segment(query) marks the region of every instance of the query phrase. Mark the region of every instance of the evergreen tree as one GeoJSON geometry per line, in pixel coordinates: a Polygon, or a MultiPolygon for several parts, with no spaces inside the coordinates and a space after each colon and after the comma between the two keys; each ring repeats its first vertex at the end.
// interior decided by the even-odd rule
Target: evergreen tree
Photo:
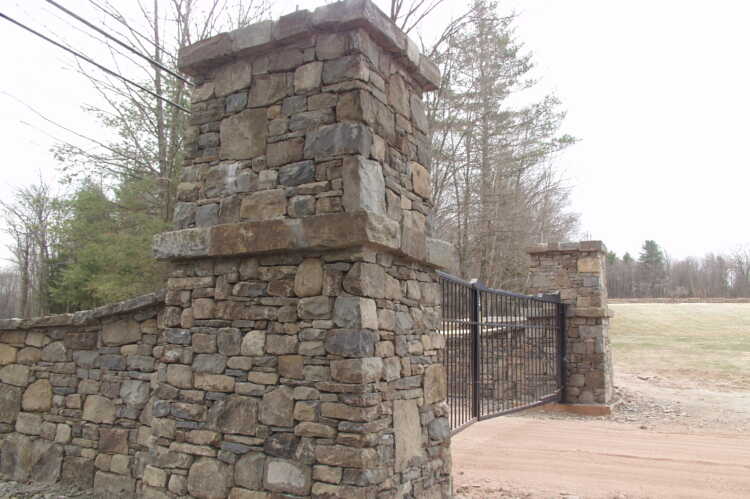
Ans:
{"type": "Polygon", "coordinates": [[[154,260],[151,251],[151,242],[153,235],[166,229],[167,224],[146,209],[142,194],[145,188],[137,183],[122,183],[113,193],[114,200],[109,199],[103,188],[91,182],[85,182],[72,199],[68,201],[70,216],[64,225],[57,264],[59,270],[52,285],[52,294],[55,310],[60,312],[91,308],[152,291],[162,285],[165,273],[164,265],[154,260]]]}
{"type": "Polygon", "coordinates": [[[646,240],[643,245],[638,260],[639,279],[641,286],[640,295],[644,297],[661,297],[665,295],[666,273],[666,259],[663,252],[657,243],[653,240],[646,240]]]}

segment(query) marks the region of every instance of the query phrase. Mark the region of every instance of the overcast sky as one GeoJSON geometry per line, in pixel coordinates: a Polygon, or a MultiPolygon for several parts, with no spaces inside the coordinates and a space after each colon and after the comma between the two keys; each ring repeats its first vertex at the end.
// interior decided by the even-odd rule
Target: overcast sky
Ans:
{"type": "MultiPolygon", "coordinates": [[[[746,219],[750,169],[746,164],[747,118],[750,114],[750,66],[748,62],[750,2],[731,0],[718,1],[508,0],[500,2],[501,12],[517,11],[517,37],[534,56],[535,74],[544,90],[558,94],[568,112],[563,131],[581,139],[556,161],[573,187],[573,209],[582,215],[582,235],[603,240],[612,251],[636,254],[645,239],[655,239],[673,258],[727,251],[750,242],[746,219]]],[[[0,67],[4,68],[0,91],[0,142],[3,160],[0,198],[9,200],[14,188],[34,182],[40,173],[52,184],[59,178],[58,165],[48,151],[58,137],[69,139],[70,135],[47,122],[12,97],[22,100],[61,124],[93,136],[100,131],[80,107],[93,99],[90,86],[70,69],[73,60],[58,49],[0,19],[0,67]]],[[[59,37],[81,50],[108,61],[98,42],[77,30],[83,28],[41,0],[6,0],[0,4],[0,10],[47,34],[59,37]]],[[[85,0],[69,0],[64,4],[90,19],[101,19],[85,0]]],[[[277,14],[290,12],[295,5],[311,9],[325,1],[277,1],[277,14]]],[[[465,3],[451,0],[433,22],[446,20],[465,3]]],[[[132,0],[112,0],[126,11],[133,6],[132,0]]],[[[134,79],[140,76],[124,62],[123,71],[134,79]]]]}

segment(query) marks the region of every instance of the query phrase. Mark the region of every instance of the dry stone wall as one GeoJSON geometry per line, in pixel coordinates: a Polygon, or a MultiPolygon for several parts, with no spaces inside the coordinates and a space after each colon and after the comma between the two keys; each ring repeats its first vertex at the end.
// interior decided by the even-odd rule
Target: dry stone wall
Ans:
{"type": "MultiPolygon", "coordinates": [[[[226,33],[187,48],[180,55],[181,69],[196,80],[173,230],[155,237],[155,255],[172,265],[162,302],[83,325],[73,319],[69,327],[43,329],[39,361],[28,365],[13,361],[0,371],[5,437],[0,472],[38,479],[72,478],[109,494],[141,497],[254,498],[332,498],[451,497],[449,432],[445,372],[439,360],[446,343],[438,332],[440,295],[435,269],[452,266],[455,255],[450,245],[430,238],[431,183],[429,173],[429,141],[421,92],[437,88],[440,76],[436,68],[369,0],[348,0],[226,33]],[[86,333],[86,349],[69,342],[86,333]]],[[[42,325],[13,324],[0,338],[15,354],[42,325]]]]}
{"type": "Polygon", "coordinates": [[[533,294],[559,293],[562,302],[566,304],[566,344],[564,401],[569,403],[606,404],[611,402],[613,394],[612,353],[610,346],[608,330],[611,313],[607,305],[606,270],[606,247],[599,241],[585,241],[578,243],[556,243],[534,246],[528,250],[531,260],[529,272],[528,293],[533,294]]]}
{"type": "Polygon", "coordinates": [[[30,320],[0,320],[0,430],[3,434],[0,450],[0,474],[8,478],[46,482],[60,481],[88,488],[103,488],[116,494],[132,495],[136,488],[136,478],[143,469],[150,436],[150,412],[154,400],[153,385],[160,335],[158,319],[164,295],[147,295],[133,300],[89,311],[30,320]]]}

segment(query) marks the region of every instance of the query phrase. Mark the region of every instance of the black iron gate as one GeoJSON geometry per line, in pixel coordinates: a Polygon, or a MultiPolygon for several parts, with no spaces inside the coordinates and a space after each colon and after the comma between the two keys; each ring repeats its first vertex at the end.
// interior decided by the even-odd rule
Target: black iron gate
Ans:
{"type": "Polygon", "coordinates": [[[565,311],[557,296],[534,297],[487,288],[478,283],[470,283],[444,273],[439,273],[442,290],[442,333],[447,341],[443,361],[446,368],[451,427],[454,433],[475,421],[562,399],[563,375],[565,311]]]}

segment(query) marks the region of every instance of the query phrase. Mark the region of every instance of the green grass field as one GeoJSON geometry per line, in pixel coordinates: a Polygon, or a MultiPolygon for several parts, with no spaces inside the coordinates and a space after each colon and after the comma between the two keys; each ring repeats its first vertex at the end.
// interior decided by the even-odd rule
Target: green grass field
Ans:
{"type": "Polygon", "coordinates": [[[616,315],[611,322],[610,334],[615,356],[615,368],[633,374],[651,373],[675,380],[727,388],[750,388],[750,303],[694,303],[676,304],[654,303],[630,303],[626,304],[609,304],[616,315]]]}

